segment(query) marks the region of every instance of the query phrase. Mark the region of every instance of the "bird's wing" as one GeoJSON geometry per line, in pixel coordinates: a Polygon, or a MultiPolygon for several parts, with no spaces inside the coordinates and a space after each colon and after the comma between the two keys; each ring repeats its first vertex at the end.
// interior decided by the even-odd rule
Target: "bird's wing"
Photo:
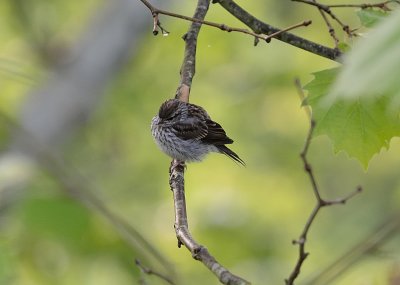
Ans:
{"type": "Polygon", "coordinates": [[[186,140],[191,139],[200,140],[206,143],[216,145],[232,144],[233,140],[228,137],[222,127],[217,123],[211,120],[211,119],[207,113],[202,107],[192,104],[190,104],[190,109],[189,107],[188,112],[184,118],[173,125],[173,129],[176,136],[182,139],[186,140]]]}
{"type": "Polygon", "coordinates": [[[207,136],[208,132],[208,130],[205,118],[206,117],[196,114],[192,115],[191,115],[183,120],[181,120],[173,125],[173,130],[176,136],[184,140],[194,139],[195,140],[199,140],[207,136]]]}
{"type": "Polygon", "coordinates": [[[233,140],[229,138],[224,130],[221,126],[221,125],[215,122],[210,119],[206,119],[205,121],[207,126],[208,131],[207,134],[202,140],[203,141],[210,144],[217,145],[232,144],[233,140]]]}

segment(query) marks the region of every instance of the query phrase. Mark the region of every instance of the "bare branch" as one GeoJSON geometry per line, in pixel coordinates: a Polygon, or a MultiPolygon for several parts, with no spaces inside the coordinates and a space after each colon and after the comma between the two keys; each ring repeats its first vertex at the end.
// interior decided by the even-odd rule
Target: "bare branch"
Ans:
{"type": "Polygon", "coordinates": [[[168,16],[177,18],[201,24],[220,29],[220,30],[228,32],[237,32],[242,33],[253,36],[258,39],[265,40],[263,41],[269,42],[274,37],[280,34],[280,33],[288,31],[293,29],[311,24],[311,21],[303,21],[302,23],[291,26],[281,31],[275,32],[274,34],[266,35],[258,33],[253,32],[247,29],[231,27],[222,23],[219,23],[208,21],[194,17],[190,17],[172,12],[167,11],[157,8],[151,4],[146,0],[139,0],[147,6],[151,12],[153,16],[153,34],[158,36],[158,28],[167,33],[162,34],[168,34],[169,32],[162,28],[157,14],[162,14],[168,16]]]}
{"type": "MultiPolygon", "coordinates": [[[[318,8],[318,9],[320,13],[328,28],[329,33],[333,39],[334,41],[335,48],[338,49],[339,40],[336,35],[335,31],[327,17],[324,12],[324,10],[319,7],[318,8]]],[[[314,3],[316,3],[316,0],[313,0],[314,3]]]]}
{"type": "Polygon", "coordinates": [[[351,37],[355,35],[352,31],[349,26],[343,23],[331,10],[329,5],[320,4],[315,0],[291,0],[294,2],[299,2],[314,6],[318,8],[321,14],[328,26],[330,35],[334,38],[335,42],[337,41],[337,38],[335,34],[334,30],[328,21],[323,13],[324,12],[330,16],[334,21],[336,21],[347,34],[350,38],[351,37]]]}
{"type": "MultiPolygon", "coordinates": [[[[306,97],[305,96],[301,82],[299,78],[295,78],[294,83],[301,102],[303,103],[306,97]]],[[[310,121],[312,116],[311,112],[311,108],[309,105],[305,105],[303,109],[304,109],[309,120],[310,118],[310,121]]]]}
{"type": "Polygon", "coordinates": [[[281,34],[294,29],[300,27],[304,26],[305,27],[311,24],[313,22],[310,20],[306,21],[304,21],[300,23],[293,25],[284,29],[271,34],[265,37],[264,39],[266,42],[270,42],[271,39],[276,37],[281,34]]]}
{"type": "MultiPolygon", "coordinates": [[[[184,177],[185,163],[177,160],[172,160],[170,168],[170,178],[169,183],[173,194],[175,214],[175,223],[174,225],[179,247],[183,245],[190,251],[194,259],[201,261],[206,267],[216,275],[222,284],[237,285],[247,285],[251,283],[233,274],[219,263],[209,252],[205,247],[197,243],[192,236],[189,230],[188,224],[184,186],[184,177]]],[[[184,57],[180,72],[181,78],[179,86],[176,93],[176,98],[185,102],[189,101],[190,90],[195,71],[197,39],[201,26],[209,7],[210,0],[199,0],[193,18],[200,20],[198,21],[193,21],[188,31],[183,37],[185,44],[185,48],[184,57]]]]}
{"type": "MultiPolygon", "coordinates": [[[[231,14],[250,28],[257,34],[266,34],[268,35],[279,31],[281,30],[261,21],[248,12],[242,8],[232,0],[215,0],[214,3],[218,3],[231,14]]],[[[284,42],[315,54],[335,61],[340,62],[341,52],[337,49],[332,49],[308,40],[297,36],[287,32],[283,32],[275,37],[277,39],[284,42]]]]}
{"type": "Polygon", "coordinates": [[[328,5],[322,4],[317,2],[313,0],[292,0],[290,1],[297,2],[298,2],[306,4],[317,7],[318,9],[322,10],[327,13],[330,13],[330,6],[328,5]]]}
{"type": "Polygon", "coordinates": [[[307,156],[315,126],[315,121],[311,120],[310,128],[303,150],[300,155],[303,162],[304,168],[309,177],[310,181],[312,185],[313,192],[317,203],[310,214],[301,233],[299,238],[293,241],[293,244],[297,244],[299,247],[299,253],[297,261],[294,268],[290,274],[288,279],[285,280],[286,285],[293,285],[295,280],[299,275],[303,264],[309,254],[305,249],[305,245],[307,240],[308,233],[317,215],[322,208],[328,206],[340,204],[344,204],[350,199],[362,191],[362,188],[359,186],[354,192],[350,193],[347,197],[335,200],[324,200],[321,196],[313,171],[311,165],[308,161],[307,156]]]}
{"type": "MultiPolygon", "coordinates": [[[[155,19],[154,20],[153,34],[157,35],[158,31],[157,27],[162,27],[158,19],[158,14],[161,14],[189,21],[196,22],[213,27],[221,29],[222,31],[231,32],[238,32],[254,36],[256,40],[261,39],[268,42],[272,35],[279,40],[308,51],[321,56],[337,61],[341,54],[339,50],[329,48],[289,33],[287,31],[292,29],[285,29],[282,31],[279,29],[271,26],[257,19],[239,6],[234,2],[230,0],[221,0],[213,1],[213,3],[218,3],[234,16],[244,23],[246,25],[252,29],[252,31],[246,29],[230,27],[224,24],[207,21],[194,17],[190,17],[156,8],[146,0],[140,0],[150,11],[155,19]]],[[[302,26],[306,26],[309,24],[303,24],[302,26]]],[[[304,21],[303,23],[308,23],[308,21],[304,21]]]]}
{"type": "MultiPolygon", "coordinates": [[[[192,80],[195,74],[196,58],[197,39],[202,23],[200,22],[192,22],[188,31],[183,37],[185,44],[185,48],[184,57],[180,72],[181,78],[179,86],[175,97],[183,101],[188,102],[192,80]]],[[[209,7],[210,0],[199,0],[194,14],[193,18],[201,20],[205,20],[204,19],[209,7]]]]}
{"type": "Polygon", "coordinates": [[[148,275],[154,275],[167,282],[168,284],[175,285],[175,283],[167,276],[151,269],[142,265],[142,264],[139,259],[135,259],[135,263],[138,268],[139,268],[142,273],[144,273],[148,275]]]}
{"type": "Polygon", "coordinates": [[[388,0],[390,1],[385,1],[378,3],[373,3],[355,4],[338,4],[326,5],[332,8],[350,8],[348,7],[365,9],[370,8],[378,8],[386,10],[388,9],[387,5],[393,3],[395,3],[400,4],[400,1],[396,0],[388,0]]]}
{"type": "Polygon", "coordinates": [[[377,8],[381,9],[385,11],[390,11],[388,4],[395,3],[400,4],[400,1],[396,0],[392,0],[375,3],[351,4],[333,4],[329,5],[320,3],[315,0],[291,0],[294,2],[299,2],[307,4],[313,6],[317,7],[321,14],[328,27],[330,35],[331,35],[335,42],[335,46],[337,47],[338,39],[335,34],[335,31],[324,13],[328,14],[334,21],[336,21],[347,34],[350,37],[357,35],[349,26],[345,24],[332,12],[331,8],[359,8],[363,9],[372,8],[377,8]]]}
{"type": "Polygon", "coordinates": [[[193,258],[200,261],[216,275],[222,284],[237,285],[249,285],[249,282],[233,274],[227,269],[222,266],[209,252],[207,248],[197,243],[192,236],[189,230],[187,217],[184,186],[184,175],[185,163],[174,160],[171,165],[170,172],[170,185],[173,192],[175,209],[175,229],[178,240],[178,246],[184,245],[192,254],[193,258]]]}

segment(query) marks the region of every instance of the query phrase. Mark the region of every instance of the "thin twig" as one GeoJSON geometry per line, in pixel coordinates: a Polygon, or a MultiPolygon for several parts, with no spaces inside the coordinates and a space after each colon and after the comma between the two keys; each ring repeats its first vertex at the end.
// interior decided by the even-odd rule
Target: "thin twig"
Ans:
{"type": "MultiPolygon", "coordinates": [[[[258,19],[251,14],[245,10],[232,0],[217,0],[212,2],[218,3],[226,10],[231,14],[250,28],[257,34],[271,34],[281,30],[272,26],[258,19]]],[[[333,49],[316,43],[303,38],[297,36],[288,32],[283,32],[276,36],[276,39],[312,53],[335,61],[340,62],[341,52],[337,49],[333,49]]]]}
{"type": "Polygon", "coordinates": [[[278,35],[283,32],[289,31],[302,26],[308,26],[312,21],[303,21],[302,23],[294,25],[270,35],[266,35],[253,32],[247,29],[233,27],[220,23],[213,22],[201,19],[194,17],[190,17],[172,12],[160,9],[154,6],[146,0],[139,0],[143,3],[148,7],[153,16],[153,34],[156,35],[158,34],[158,28],[167,33],[162,34],[169,34],[161,25],[158,16],[160,14],[185,20],[198,23],[220,29],[220,30],[228,32],[237,32],[242,33],[253,36],[258,39],[264,40],[264,41],[268,42],[274,37],[278,35]]]}
{"type": "Polygon", "coordinates": [[[341,54],[338,50],[329,48],[286,32],[281,32],[281,30],[265,23],[259,20],[244,10],[234,2],[230,0],[213,1],[214,3],[218,2],[222,6],[230,13],[252,29],[252,31],[246,29],[230,27],[224,24],[207,21],[193,17],[190,17],[159,9],[146,0],[140,0],[151,12],[154,18],[158,18],[154,20],[153,30],[153,34],[158,34],[158,27],[163,30],[160,23],[157,15],[161,14],[189,21],[195,22],[221,29],[221,30],[229,32],[238,32],[254,36],[256,40],[255,43],[260,39],[265,41],[269,34],[270,35],[276,33],[275,37],[279,40],[313,53],[333,60],[337,61],[341,54]]]}
{"type": "Polygon", "coordinates": [[[317,203],[310,214],[302,231],[299,238],[293,241],[293,244],[297,244],[299,247],[299,253],[297,261],[291,273],[290,272],[289,278],[285,280],[286,285],[293,285],[296,279],[300,273],[302,266],[309,254],[305,249],[308,234],[311,227],[315,219],[319,212],[323,207],[340,204],[344,204],[350,199],[362,191],[362,187],[357,187],[357,189],[346,197],[340,199],[334,200],[326,200],[322,198],[310,163],[308,161],[307,156],[311,142],[312,137],[315,127],[315,121],[311,120],[309,132],[303,149],[300,155],[303,162],[304,168],[309,177],[310,181],[312,185],[313,192],[317,203]]]}
{"type": "MultiPolygon", "coordinates": [[[[301,104],[304,104],[305,99],[306,99],[301,82],[299,78],[295,78],[294,83],[297,90],[297,92],[299,96],[301,104]]],[[[309,120],[311,120],[312,115],[311,112],[311,107],[308,105],[303,106],[303,110],[304,109],[309,120]]]]}
{"type": "Polygon", "coordinates": [[[298,2],[306,4],[317,7],[317,8],[322,10],[327,13],[331,12],[330,11],[330,9],[329,5],[322,4],[312,0],[292,0],[290,1],[297,2],[298,2]]]}
{"type": "MultiPolygon", "coordinates": [[[[318,9],[320,13],[328,28],[329,33],[333,39],[334,41],[335,50],[336,49],[338,49],[339,40],[336,35],[335,31],[333,27],[325,14],[324,10],[318,7],[318,9]]],[[[316,0],[313,0],[314,3],[316,3],[316,0]]]]}
{"type": "Polygon", "coordinates": [[[185,42],[185,47],[184,56],[180,71],[180,83],[177,90],[175,97],[184,102],[189,102],[190,89],[191,87],[193,78],[195,74],[196,60],[197,41],[198,35],[202,26],[202,22],[204,19],[208,10],[210,4],[210,0],[198,0],[197,6],[194,14],[193,18],[200,20],[192,22],[188,30],[184,36],[182,37],[185,42]]]}
{"type": "MultiPolygon", "coordinates": [[[[193,258],[200,261],[211,271],[216,275],[222,284],[237,285],[247,285],[251,283],[233,274],[219,263],[209,252],[207,248],[197,243],[192,236],[189,230],[188,223],[184,185],[184,177],[185,163],[177,160],[172,160],[170,168],[170,178],[169,183],[173,194],[175,214],[175,223],[174,225],[179,247],[183,245],[191,252],[193,258]]],[[[193,18],[198,20],[192,22],[188,31],[183,38],[185,42],[185,50],[184,57],[180,72],[181,78],[176,94],[176,98],[185,102],[189,102],[190,89],[195,72],[197,39],[201,26],[209,7],[210,0],[198,0],[197,6],[193,18]]]]}
{"type": "Polygon", "coordinates": [[[355,4],[336,4],[326,5],[332,8],[350,8],[348,7],[365,9],[370,8],[375,8],[386,9],[388,4],[393,3],[395,3],[400,4],[400,1],[396,0],[388,0],[390,1],[385,1],[378,3],[373,3],[355,4]]]}
{"type": "Polygon", "coordinates": [[[168,284],[175,285],[175,284],[172,279],[165,275],[146,267],[141,263],[139,259],[135,259],[135,263],[142,273],[149,275],[153,275],[158,277],[168,283],[168,284]]]}
{"type": "Polygon", "coordinates": [[[304,26],[305,27],[311,24],[313,22],[310,20],[306,21],[304,21],[294,25],[288,27],[284,29],[268,35],[263,39],[267,42],[270,42],[271,39],[276,37],[281,34],[286,32],[297,28],[300,27],[304,26]]]}
{"type": "MultiPolygon", "coordinates": [[[[334,21],[336,21],[347,34],[350,37],[354,36],[350,27],[342,22],[331,10],[329,5],[322,4],[318,2],[315,0],[290,0],[294,2],[299,2],[314,6],[318,8],[319,10],[324,12],[330,16],[334,21]]],[[[331,29],[330,32],[331,36],[332,34],[331,29]]]]}

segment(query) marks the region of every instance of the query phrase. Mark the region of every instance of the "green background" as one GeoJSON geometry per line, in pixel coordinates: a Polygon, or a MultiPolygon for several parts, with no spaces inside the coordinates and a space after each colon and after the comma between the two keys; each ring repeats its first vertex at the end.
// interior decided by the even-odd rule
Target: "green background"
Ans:
{"type": "MultiPolygon", "coordinates": [[[[312,79],[311,72],[334,67],[336,63],[274,40],[269,44],[261,43],[254,48],[252,37],[237,33],[226,33],[215,28],[203,27],[199,36],[196,71],[190,98],[191,102],[203,106],[215,121],[219,122],[235,141],[232,148],[247,163],[246,167],[239,166],[222,155],[212,154],[201,163],[189,164],[185,175],[189,225],[194,237],[202,244],[226,267],[256,284],[283,284],[296,262],[298,251],[290,242],[298,237],[315,202],[310,184],[299,156],[308,131],[308,119],[294,85],[294,78],[299,77],[304,85],[312,79]]],[[[104,96],[91,117],[62,148],[63,157],[89,181],[98,195],[112,211],[125,219],[148,239],[172,264],[179,284],[218,284],[217,279],[184,248],[178,249],[174,231],[173,200],[168,184],[169,158],[158,150],[150,135],[150,122],[162,102],[173,96],[178,85],[184,45],[181,37],[188,28],[188,22],[160,16],[163,26],[171,33],[167,37],[151,35],[152,19],[149,13],[148,29],[136,53],[114,80],[110,81],[104,96]]],[[[139,284],[140,274],[133,260],[138,257],[147,267],[166,272],[157,262],[147,260],[140,250],[130,248],[102,217],[65,195],[56,179],[44,171],[37,170],[18,198],[7,210],[0,213],[0,284],[20,285],[75,284],[139,284]]],[[[400,207],[400,187],[398,178],[400,142],[397,138],[392,141],[390,150],[382,152],[373,158],[366,174],[358,162],[341,153],[334,156],[329,138],[322,136],[312,140],[309,156],[323,196],[329,199],[345,196],[361,184],[365,191],[345,205],[323,209],[312,228],[306,248],[311,254],[304,264],[299,280],[302,284],[363,239],[400,207]]],[[[102,1],[27,1],[30,25],[25,25],[18,15],[18,5],[13,0],[0,2],[0,110],[15,118],[28,92],[43,81],[49,71],[38,56],[32,43],[40,38],[42,30],[49,30],[52,42],[69,46],[74,43],[90,19],[102,5],[102,1]]],[[[313,19],[313,25],[294,31],[299,35],[332,47],[332,42],[317,10],[302,4],[273,0],[238,3],[256,16],[275,26],[284,27],[308,19],[313,19]]],[[[388,281],[399,269],[399,238],[395,235],[382,246],[366,256],[331,284],[396,284],[388,281]]],[[[211,5],[206,19],[237,27],[243,26],[218,5],[211,5]]],[[[12,132],[3,120],[0,126],[0,147],[6,151],[12,132]]],[[[192,16],[194,3],[174,4],[169,10],[192,16]]],[[[359,26],[354,9],[338,11],[350,26],[359,26]]],[[[148,284],[166,284],[153,276],[144,276],[148,284]]],[[[346,38],[338,31],[340,39],[346,38]]]]}

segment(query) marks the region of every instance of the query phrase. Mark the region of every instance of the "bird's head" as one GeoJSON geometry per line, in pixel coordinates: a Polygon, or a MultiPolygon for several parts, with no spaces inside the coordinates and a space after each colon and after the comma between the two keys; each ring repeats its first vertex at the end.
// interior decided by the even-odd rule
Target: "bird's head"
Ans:
{"type": "Polygon", "coordinates": [[[176,99],[171,99],[166,101],[160,106],[160,107],[158,115],[160,124],[167,125],[171,124],[172,120],[178,116],[179,116],[179,107],[182,102],[176,99]]]}

